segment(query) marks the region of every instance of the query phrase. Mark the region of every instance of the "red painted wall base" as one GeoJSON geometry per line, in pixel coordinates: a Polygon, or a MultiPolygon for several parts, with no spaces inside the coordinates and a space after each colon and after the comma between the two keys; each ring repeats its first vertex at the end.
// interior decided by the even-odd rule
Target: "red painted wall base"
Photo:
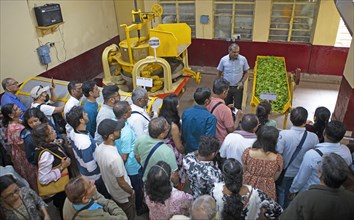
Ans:
{"type": "MultiPolygon", "coordinates": [[[[255,64],[256,57],[259,55],[264,56],[285,56],[287,69],[289,72],[299,68],[304,72],[307,73],[334,75],[342,76],[349,48],[342,48],[326,46],[322,46],[300,43],[253,42],[241,41],[236,42],[240,47],[240,53],[245,56],[248,60],[250,67],[253,68],[255,64]]],[[[189,61],[191,65],[206,66],[217,66],[220,60],[220,58],[228,53],[228,47],[232,42],[220,40],[193,39],[191,45],[188,50],[189,52],[189,61]]]]}
{"type": "Polygon", "coordinates": [[[333,114],[332,119],[336,120],[343,121],[346,126],[347,130],[354,131],[354,113],[353,115],[354,109],[354,90],[346,79],[347,78],[343,77],[340,87],[339,91],[336,105],[333,114]]]}
{"type": "Polygon", "coordinates": [[[77,80],[82,82],[93,78],[99,74],[103,72],[102,61],[101,57],[103,52],[106,47],[112,44],[119,44],[120,39],[119,35],[106,42],[92,49],[87,51],[82,54],[67,61],[39,75],[50,78],[52,77],[56,79],[65,80],[69,81],[72,80],[77,80]]]}
{"type": "MultiPolygon", "coordinates": [[[[257,55],[276,56],[284,56],[286,60],[287,70],[292,72],[297,68],[301,68],[302,72],[321,74],[337,75],[342,76],[349,48],[340,48],[324,46],[316,46],[309,44],[254,42],[238,42],[241,49],[241,54],[247,57],[250,67],[253,69],[257,55]]],[[[39,75],[68,81],[75,80],[84,81],[95,77],[99,74],[103,72],[101,57],[103,50],[108,46],[112,44],[118,44],[120,40],[119,35],[104,43],[39,75]]],[[[217,66],[221,57],[228,53],[228,46],[232,43],[227,41],[217,40],[193,39],[192,44],[189,48],[189,61],[190,65],[207,66],[217,66]]],[[[333,116],[336,120],[344,121],[348,130],[354,130],[354,114],[350,114],[354,109],[354,90],[343,77],[338,96],[338,98],[333,116]]]]}
{"type": "MultiPolygon", "coordinates": [[[[241,41],[237,42],[240,46],[241,52],[248,60],[250,67],[254,67],[257,55],[268,56],[284,56],[286,60],[287,70],[292,72],[297,68],[301,68],[302,72],[311,73],[342,76],[349,48],[340,48],[324,46],[315,46],[310,44],[255,42],[241,41]]],[[[41,74],[41,76],[52,77],[56,79],[69,80],[78,80],[83,81],[94,77],[103,72],[101,57],[103,50],[112,43],[118,44],[120,40],[119,35],[110,40],[80,55],[41,74]]],[[[193,39],[191,45],[188,50],[189,52],[189,64],[201,66],[217,66],[220,58],[228,53],[228,47],[232,42],[217,40],[193,39]]]]}

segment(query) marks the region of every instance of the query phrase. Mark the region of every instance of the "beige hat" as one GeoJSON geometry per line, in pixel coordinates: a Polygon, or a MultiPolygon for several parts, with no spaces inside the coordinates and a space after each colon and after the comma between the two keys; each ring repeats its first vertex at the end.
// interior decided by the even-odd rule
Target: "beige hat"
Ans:
{"type": "Polygon", "coordinates": [[[31,97],[35,99],[39,97],[43,92],[45,92],[49,90],[49,86],[44,87],[41,85],[37,86],[35,86],[31,91],[30,93],[31,97]]]}

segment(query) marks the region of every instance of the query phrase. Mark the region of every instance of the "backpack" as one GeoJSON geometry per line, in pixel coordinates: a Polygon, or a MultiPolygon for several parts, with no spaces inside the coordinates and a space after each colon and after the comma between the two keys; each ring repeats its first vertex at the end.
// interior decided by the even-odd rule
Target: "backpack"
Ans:
{"type": "MultiPolygon", "coordinates": [[[[62,115],[62,113],[54,113],[52,115],[54,122],[54,126],[53,124],[49,119],[48,123],[54,128],[58,134],[66,134],[66,130],[65,125],[66,127],[66,122],[62,115]]],[[[40,111],[40,107],[45,103],[42,103],[35,108],[38,108],[40,111]]]]}

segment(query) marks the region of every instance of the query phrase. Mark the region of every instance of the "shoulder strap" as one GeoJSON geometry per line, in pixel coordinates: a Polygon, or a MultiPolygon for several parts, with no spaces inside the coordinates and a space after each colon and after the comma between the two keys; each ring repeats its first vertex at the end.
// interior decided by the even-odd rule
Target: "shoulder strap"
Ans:
{"type": "Polygon", "coordinates": [[[253,190],[253,186],[248,196],[246,201],[245,202],[243,206],[243,208],[244,210],[247,206],[252,195],[253,190]]]}
{"type": "Polygon", "coordinates": [[[40,107],[44,104],[46,103],[44,103],[37,105],[36,109],[37,107],[40,111],[40,107]]]}
{"type": "Polygon", "coordinates": [[[218,102],[218,103],[214,105],[210,112],[212,115],[213,112],[216,108],[217,107],[221,104],[222,104],[222,102],[218,102]]]}
{"type": "Polygon", "coordinates": [[[318,149],[314,149],[322,158],[323,154],[319,149],[318,149]]]}
{"type": "Polygon", "coordinates": [[[64,158],[55,153],[48,149],[45,149],[41,147],[40,149],[42,149],[42,150],[39,155],[38,160],[39,161],[41,154],[42,154],[46,151],[47,151],[58,158],[62,160],[63,158],[64,160],[64,158]]]}
{"type": "Polygon", "coordinates": [[[164,142],[158,142],[152,149],[149,153],[145,161],[142,174],[144,176],[145,171],[149,161],[154,152],[156,151],[158,147],[162,145],[164,142]]]}
{"type": "Polygon", "coordinates": [[[72,218],[72,220],[74,220],[79,213],[84,210],[89,208],[94,204],[94,200],[92,199],[91,198],[90,202],[79,210],[77,211],[76,212],[72,218]]]}
{"type": "Polygon", "coordinates": [[[307,136],[307,132],[305,129],[305,131],[300,142],[292,156],[287,167],[285,168],[287,169],[296,157],[301,149],[304,142],[307,136]]]}
{"type": "Polygon", "coordinates": [[[137,111],[132,111],[131,114],[138,114],[142,116],[148,121],[150,121],[150,119],[149,119],[144,115],[141,113],[137,111]]]}

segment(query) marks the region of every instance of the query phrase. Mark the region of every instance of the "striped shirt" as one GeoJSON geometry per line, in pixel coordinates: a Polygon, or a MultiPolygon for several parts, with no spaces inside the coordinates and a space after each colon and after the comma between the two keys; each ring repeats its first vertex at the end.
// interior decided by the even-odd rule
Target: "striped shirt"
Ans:
{"type": "Polygon", "coordinates": [[[81,175],[85,176],[92,180],[97,180],[99,179],[101,175],[100,170],[97,163],[95,157],[94,159],[95,151],[97,146],[95,141],[94,140],[91,136],[91,135],[83,133],[78,133],[73,130],[72,130],[70,134],[71,143],[77,163],[81,175]]]}

